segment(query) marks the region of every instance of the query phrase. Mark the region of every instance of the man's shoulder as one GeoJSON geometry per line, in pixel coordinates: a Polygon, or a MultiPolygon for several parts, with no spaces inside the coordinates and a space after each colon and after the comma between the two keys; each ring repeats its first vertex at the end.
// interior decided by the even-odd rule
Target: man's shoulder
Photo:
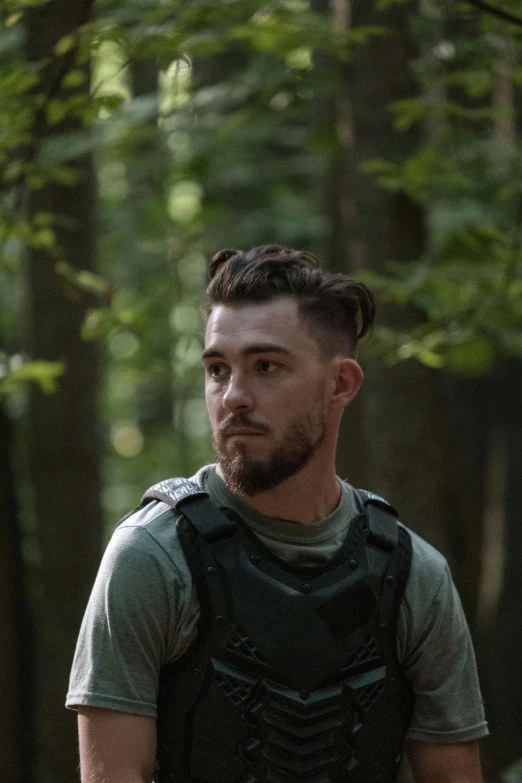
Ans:
{"type": "MultiPolygon", "coordinates": [[[[177,539],[176,524],[179,514],[173,507],[160,500],[151,500],[146,503],[137,507],[126,515],[118,524],[114,531],[113,537],[124,538],[130,542],[135,541],[138,546],[142,546],[143,533],[169,551],[173,545],[177,548],[179,545],[177,539]]],[[[209,466],[205,466],[194,475],[189,480],[203,487],[206,481],[209,466]]]]}
{"type": "Polygon", "coordinates": [[[163,522],[168,520],[170,524],[174,524],[177,517],[176,511],[165,503],[155,500],[153,500],[144,505],[140,505],[126,515],[118,524],[114,532],[138,528],[146,528],[150,533],[163,522]]]}
{"type": "Polygon", "coordinates": [[[414,531],[400,522],[401,527],[407,531],[411,539],[412,545],[412,564],[422,572],[431,574],[432,575],[437,574],[441,576],[447,571],[448,567],[447,561],[443,554],[427,541],[414,531]]]}
{"type": "MultiPolygon", "coordinates": [[[[411,541],[412,552],[407,594],[418,596],[423,592],[425,597],[433,599],[434,595],[443,582],[448,578],[449,571],[446,559],[437,549],[399,519],[399,525],[408,535],[411,541]]],[[[391,505],[387,499],[371,491],[355,489],[349,485],[347,485],[354,494],[355,501],[361,511],[364,501],[373,499],[391,505]]]]}
{"type": "MultiPolygon", "coordinates": [[[[416,559],[427,564],[432,564],[436,569],[446,568],[446,561],[442,554],[413,530],[404,524],[400,519],[399,513],[399,525],[410,535],[412,542],[412,548],[416,559]]],[[[379,501],[394,509],[393,505],[389,500],[378,494],[366,489],[356,489],[347,482],[343,481],[344,485],[353,496],[359,511],[362,511],[365,502],[369,500],[374,500],[379,501]]]]}
{"type": "Polygon", "coordinates": [[[423,538],[412,530],[401,524],[411,537],[412,553],[409,576],[402,605],[403,619],[417,629],[421,627],[427,617],[438,614],[444,609],[444,605],[455,600],[456,593],[452,578],[447,561],[443,554],[423,538]]]}

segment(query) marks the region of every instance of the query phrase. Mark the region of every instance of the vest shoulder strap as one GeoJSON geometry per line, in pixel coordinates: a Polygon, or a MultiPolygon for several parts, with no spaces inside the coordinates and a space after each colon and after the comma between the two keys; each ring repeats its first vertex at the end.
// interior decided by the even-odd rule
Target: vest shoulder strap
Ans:
{"type": "Polygon", "coordinates": [[[396,548],[398,544],[398,512],[381,497],[365,490],[358,489],[357,492],[364,504],[369,532],[369,538],[372,544],[387,552],[393,552],[396,548]]]}
{"type": "Polygon", "coordinates": [[[196,529],[203,539],[210,542],[224,538],[231,535],[235,532],[235,524],[224,515],[220,510],[210,499],[207,493],[192,481],[182,478],[173,478],[158,483],[147,490],[142,499],[142,505],[154,500],[162,501],[186,517],[196,529]]]}

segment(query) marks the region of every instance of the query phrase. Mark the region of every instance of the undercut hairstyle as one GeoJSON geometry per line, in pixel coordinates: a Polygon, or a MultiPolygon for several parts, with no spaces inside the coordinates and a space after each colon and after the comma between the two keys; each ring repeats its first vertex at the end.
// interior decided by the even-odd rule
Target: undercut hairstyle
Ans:
{"type": "Polygon", "coordinates": [[[253,248],[247,252],[229,249],[220,251],[212,258],[209,268],[210,281],[206,291],[203,307],[203,314],[207,319],[216,305],[239,306],[266,302],[281,297],[291,297],[297,301],[299,314],[318,344],[322,354],[328,358],[338,355],[356,357],[358,340],[367,334],[375,319],[375,303],[372,293],[365,285],[339,273],[331,273],[320,269],[318,261],[312,254],[275,244],[271,244],[253,248]]]}

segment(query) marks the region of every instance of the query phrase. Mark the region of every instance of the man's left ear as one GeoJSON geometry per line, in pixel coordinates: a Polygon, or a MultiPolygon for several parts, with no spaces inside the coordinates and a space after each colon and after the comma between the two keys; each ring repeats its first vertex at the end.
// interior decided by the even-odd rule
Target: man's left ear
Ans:
{"type": "Polygon", "coordinates": [[[356,396],[361,386],[364,375],[360,366],[354,359],[346,358],[340,358],[335,360],[333,368],[332,387],[332,394],[330,400],[330,407],[335,410],[343,410],[356,396]]]}

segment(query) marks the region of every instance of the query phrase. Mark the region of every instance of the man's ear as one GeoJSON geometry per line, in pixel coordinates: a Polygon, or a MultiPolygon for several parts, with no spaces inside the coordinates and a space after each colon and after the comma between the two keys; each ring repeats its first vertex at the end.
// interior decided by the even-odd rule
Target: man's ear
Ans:
{"type": "Polygon", "coordinates": [[[355,398],[358,393],[362,383],[364,375],[360,366],[354,359],[346,358],[339,358],[334,360],[333,368],[332,387],[332,393],[330,399],[330,408],[333,410],[343,410],[355,398]]]}

